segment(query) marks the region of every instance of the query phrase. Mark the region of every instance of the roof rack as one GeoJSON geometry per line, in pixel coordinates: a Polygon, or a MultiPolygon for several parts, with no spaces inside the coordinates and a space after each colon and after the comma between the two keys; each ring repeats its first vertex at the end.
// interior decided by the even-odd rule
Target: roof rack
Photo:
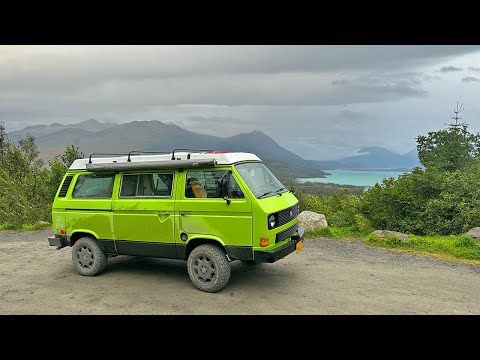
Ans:
{"type": "MultiPolygon", "coordinates": [[[[178,148],[180,149],[174,149],[172,153],[172,157],[171,160],[175,160],[175,152],[178,151],[184,151],[201,152],[205,152],[213,151],[210,149],[182,149],[178,148]]],[[[190,154],[187,154],[187,159],[190,159],[190,154]]]]}
{"type": "Polygon", "coordinates": [[[89,164],[93,163],[92,162],[92,157],[95,156],[99,155],[104,156],[126,156],[129,154],[125,153],[92,153],[89,157],[89,164]]]}
{"type": "MultiPolygon", "coordinates": [[[[92,164],[92,156],[127,156],[127,162],[131,162],[131,155],[152,154],[172,154],[171,160],[175,160],[175,152],[182,151],[189,151],[199,153],[205,153],[213,150],[208,149],[183,149],[179,148],[172,151],[146,151],[132,150],[127,153],[92,153],[89,157],[89,164],[92,164]]],[[[191,153],[187,154],[187,159],[190,159],[190,154],[191,153]]]]}
{"type": "Polygon", "coordinates": [[[169,154],[172,152],[168,151],[169,152],[161,151],[141,151],[133,150],[128,153],[128,155],[127,162],[131,162],[131,155],[151,154],[169,154]]]}

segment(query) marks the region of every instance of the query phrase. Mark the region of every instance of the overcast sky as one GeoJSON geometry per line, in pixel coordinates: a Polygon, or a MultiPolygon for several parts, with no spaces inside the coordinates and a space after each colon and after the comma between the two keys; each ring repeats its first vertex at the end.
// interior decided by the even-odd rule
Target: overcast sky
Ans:
{"type": "Polygon", "coordinates": [[[157,120],[173,123],[192,131],[221,136],[229,136],[258,129],[265,132],[281,145],[307,159],[334,159],[355,153],[363,146],[382,146],[401,154],[415,148],[415,136],[444,127],[457,101],[463,102],[465,109],[462,115],[472,131],[480,131],[480,46],[180,46],[0,46],[0,121],[4,121],[8,132],[33,124],[74,123],[93,118],[100,121],[120,123],[138,120],[157,120]]]}

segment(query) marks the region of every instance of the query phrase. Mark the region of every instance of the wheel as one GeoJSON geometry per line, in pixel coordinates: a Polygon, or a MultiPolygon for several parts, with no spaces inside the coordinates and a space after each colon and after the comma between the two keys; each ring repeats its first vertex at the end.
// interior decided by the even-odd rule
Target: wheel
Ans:
{"type": "Polygon", "coordinates": [[[222,289],[228,283],[231,273],[231,269],[230,264],[224,251],[215,245],[209,244],[204,244],[195,248],[190,254],[188,258],[187,265],[189,276],[194,285],[199,289],[206,292],[216,292],[222,289]]]}
{"type": "Polygon", "coordinates": [[[72,260],[75,268],[81,275],[88,276],[94,276],[99,274],[105,270],[107,263],[107,257],[97,241],[90,237],[82,237],[76,241],[72,248],[72,260]]]}

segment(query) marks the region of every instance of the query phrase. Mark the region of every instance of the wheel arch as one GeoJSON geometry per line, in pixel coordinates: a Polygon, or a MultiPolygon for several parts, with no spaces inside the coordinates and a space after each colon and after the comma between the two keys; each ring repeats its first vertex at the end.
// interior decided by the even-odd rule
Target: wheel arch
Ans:
{"type": "Polygon", "coordinates": [[[193,249],[200,245],[206,244],[210,244],[215,245],[222,249],[227,255],[228,253],[225,244],[221,238],[215,236],[209,235],[197,235],[199,236],[194,236],[189,239],[186,245],[185,258],[188,259],[188,257],[193,249]]]}
{"type": "Polygon", "coordinates": [[[85,236],[87,236],[92,237],[98,241],[98,237],[94,232],[87,230],[79,229],[81,230],[76,230],[71,234],[70,239],[70,245],[73,246],[77,240],[85,236]]]}

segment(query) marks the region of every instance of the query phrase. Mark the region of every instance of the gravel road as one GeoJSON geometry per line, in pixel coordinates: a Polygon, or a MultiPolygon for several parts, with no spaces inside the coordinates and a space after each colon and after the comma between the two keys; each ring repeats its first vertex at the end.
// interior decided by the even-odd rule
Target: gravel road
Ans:
{"type": "Polygon", "coordinates": [[[220,292],[211,294],[198,291],[189,279],[185,262],[181,261],[121,256],[110,259],[106,272],[96,277],[83,277],[75,272],[71,263],[71,248],[65,248],[58,251],[48,245],[47,237],[51,235],[51,229],[23,232],[0,231],[0,314],[472,314],[480,314],[480,266],[451,262],[368,246],[359,240],[334,240],[324,239],[306,240],[302,252],[292,254],[274,264],[246,265],[236,261],[232,263],[232,274],[229,284],[220,292]]]}

